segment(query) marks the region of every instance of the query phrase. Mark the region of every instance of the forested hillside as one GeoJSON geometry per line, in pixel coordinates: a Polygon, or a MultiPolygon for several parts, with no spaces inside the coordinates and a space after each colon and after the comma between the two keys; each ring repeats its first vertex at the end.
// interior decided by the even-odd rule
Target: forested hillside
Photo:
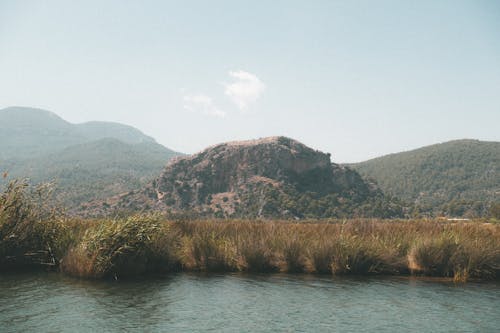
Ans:
{"type": "Polygon", "coordinates": [[[116,123],[102,122],[92,122],[81,124],[71,124],[49,111],[29,108],[12,107],[0,111],[0,172],[5,173],[5,178],[0,178],[0,188],[14,178],[29,178],[31,183],[54,182],[56,198],[70,209],[76,208],[84,202],[103,198],[141,188],[159,174],[170,158],[179,154],[155,142],[155,140],[132,127],[116,123]]]}
{"type": "Polygon", "coordinates": [[[364,176],[375,180],[383,191],[415,204],[419,212],[451,216],[474,216],[486,214],[492,202],[500,201],[500,143],[474,140],[458,140],[434,145],[410,151],[380,157],[364,162],[350,165],[364,176]]]}

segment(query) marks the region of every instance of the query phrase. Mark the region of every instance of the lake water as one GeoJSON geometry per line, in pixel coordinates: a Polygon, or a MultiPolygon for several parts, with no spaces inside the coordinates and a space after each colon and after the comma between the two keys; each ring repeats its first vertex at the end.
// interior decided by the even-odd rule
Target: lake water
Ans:
{"type": "Polygon", "coordinates": [[[132,281],[84,281],[53,273],[0,274],[0,332],[125,332],[129,331],[162,332],[410,332],[500,332],[500,286],[499,282],[458,284],[444,281],[403,278],[340,278],[294,275],[249,275],[227,274],[222,275],[178,274],[132,281]]]}

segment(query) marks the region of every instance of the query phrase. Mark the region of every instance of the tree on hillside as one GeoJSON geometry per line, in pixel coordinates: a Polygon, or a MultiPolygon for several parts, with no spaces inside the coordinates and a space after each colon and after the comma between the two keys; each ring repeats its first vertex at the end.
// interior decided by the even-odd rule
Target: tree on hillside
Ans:
{"type": "Polygon", "coordinates": [[[498,219],[500,219],[500,202],[499,202],[492,204],[490,208],[490,215],[495,218],[498,219]]]}

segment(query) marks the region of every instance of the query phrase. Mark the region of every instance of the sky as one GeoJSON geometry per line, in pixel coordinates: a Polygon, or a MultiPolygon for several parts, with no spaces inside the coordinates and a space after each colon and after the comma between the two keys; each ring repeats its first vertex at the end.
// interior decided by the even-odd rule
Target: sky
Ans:
{"type": "Polygon", "coordinates": [[[94,120],[121,122],[136,127],[169,148],[191,154],[220,142],[280,135],[291,137],[321,151],[331,153],[333,162],[355,162],[453,139],[470,138],[500,142],[500,1],[290,1],[166,1],[88,0],[82,1],[0,0],[0,108],[17,105],[41,108],[52,111],[74,124],[94,120]]]}

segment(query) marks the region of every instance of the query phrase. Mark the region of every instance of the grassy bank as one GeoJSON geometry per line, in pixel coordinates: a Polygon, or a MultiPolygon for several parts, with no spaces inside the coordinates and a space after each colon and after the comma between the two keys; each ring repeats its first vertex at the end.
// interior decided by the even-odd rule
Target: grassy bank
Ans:
{"type": "Polygon", "coordinates": [[[473,223],[452,224],[435,221],[406,221],[354,220],[332,223],[318,221],[307,223],[293,223],[289,221],[202,221],[180,222],[164,221],[159,217],[134,217],[129,219],[101,221],[93,224],[69,250],[62,260],[61,268],[63,272],[82,277],[117,277],[154,271],[231,271],[313,273],[338,275],[353,274],[419,275],[449,277],[462,281],[472,278],[498,279],[500,271],[500,227],[496,225],[473,223]]]}
{"type": "Polygon", "coordinates": [[[5,270],[23,266],[29,268],[49,266],[71,275],[86,278],[119,278],[152,272],[191,271],[214,271],[283,272],[343,275],[348,274],[422,275],[455,278],[458,282],[472,278],[495,279],[500,278],[500,225],[476,221],[453,223],[435,220],[402,220],[398,221],[357,219],[342,221],[254,221],[227,220],[173,221],[158,215],[146,215],[112,219],[92,220],[68,219],[53,209],[46,209],[46,205],[36,204],[36,193],[27,193],[24,185],[17,183],[0,197],[0,269],[5,270]]]}

